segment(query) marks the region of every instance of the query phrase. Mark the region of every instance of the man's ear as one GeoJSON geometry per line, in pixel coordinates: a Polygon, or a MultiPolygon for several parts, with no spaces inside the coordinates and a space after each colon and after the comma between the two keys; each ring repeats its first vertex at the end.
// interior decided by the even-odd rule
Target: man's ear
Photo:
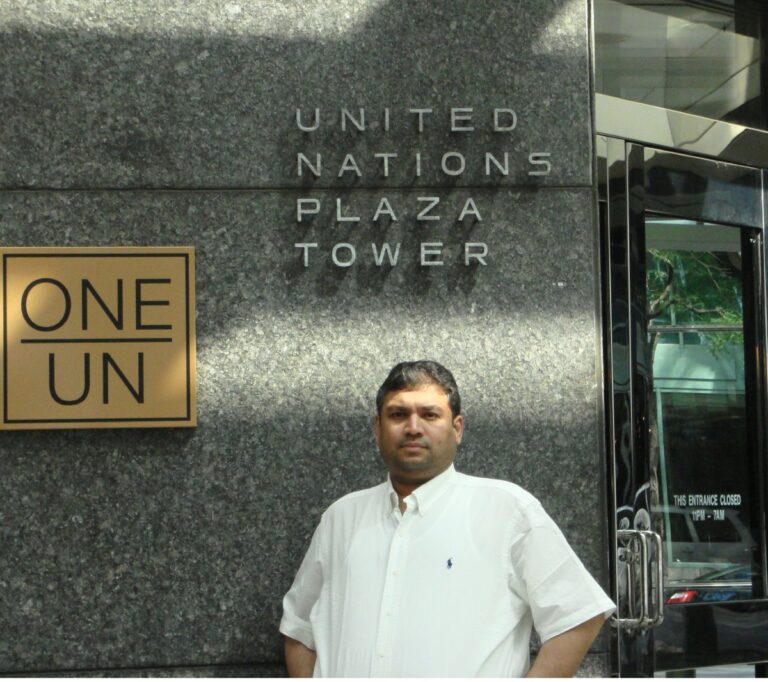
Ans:
{"type": "Polygon", "coordinates": [[[453,420],[453,426],[455,434],[456,442],[457,444],[461,443],[464,427],[464,420],[463,415],[457,415],[453,420]]]}
{"type": "Polygon", "coordinates": [[[378,445],[380,442],[380,417],[378,413],[374,416],[373,425],[373,430],[374,436],[378,445]]]}

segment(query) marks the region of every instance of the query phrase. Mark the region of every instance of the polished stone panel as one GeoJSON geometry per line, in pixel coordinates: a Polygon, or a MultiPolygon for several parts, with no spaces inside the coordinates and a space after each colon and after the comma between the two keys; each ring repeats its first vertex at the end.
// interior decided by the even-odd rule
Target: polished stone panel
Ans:
{"type": "Polygon", "coordinates": [[[593,654],[591,653],[586,656],[577,672],[576,677],[583,678],[589,678],[596,677],[605,678],[610,677],[610,662],[607,654],[593,654]]]}
{"type": "MultiPolygon", "coordinates": [[[[52,672],[42,672],[38,674],[13,674],[19,677],[76,677],[107,678],[118,677],[122,678],[177,677],[194,678],[198,677],[213,678],[237,678],[286,677],[285,665],[278,663],[261,665],[221,666],[205,666],[189,668],[179,667],[103,670],[52,672]]],[[[577,672],[576,677],[608,677],[610,673],[608,655],[588,653],[577,672]]]]}
{"type": "Polygon", "coordinates": [[[126,669],[94,670],[42,671],[36,673],[14,673],[14,677],[68,677],[79,678],[83,677],[96,678],[152,678],[156,677],[165,678],[271,678],[287,676],[284,663],[275,663],[213,666],[144,668],[126,669]]]}
{"type": "MultiPolygon", "coordinates": [[[[380,482],[384,475],[370,430],[375,391],[392,364],[404,358],[432,357],[452,368],[462,389],[468,431],[456,465],[465,472],[514,480],[538,495],[591,571],[605,579],[605,532],[597,412],[594,249],[587,1],[467,2],[455,0],[164,1],[5,1],[0,4],[0,237],[3,246],[193,245],[197,252],[198,429],[5,432],[0,439],[0,672],[113,676],[260,676],[281,674],[280,605],[321,511],[343,493],[380,482]],[[493,131],[493,108],[515,110],[514,130],[493,131]],[[342,107],[359,120],[364,107],[365,130],[341,129],[342,107]],[[295,113],[308,126],[320,111],[317,130],[299,131],[295,113]],[[503,175],[485,154],[510,162],[503,175]],[[381,254],[385,242],[398,257],[394,266],[381,254]],[[412,108],[424,108],[422,132],[412,108]],[[297,154],[310,160],[298,175],[297,154]]],[[[581,674],[604,673],[604,642],[597,642],[581,674]]]]}
{"type": "MultiPolygon", "coordinates": [[[[70,2],[3,0],[0,13],[0,187],[92,188],[135,187],[323,187],[517,185],[588,185],[591,181],[591,149],[587,1],[553,0],[531,2],[443,0],[416,3],[405,0],[315,0],[311,2],[206,2],[129,0],[70,2]],[[324,154],[321,177],[297,176],[296,153],[324,154]],[[493,132],[493,108],[511,108],[517,116],[517,126],[508,132],[493,132]],[[450,152],[466,156],[466,172],[454,177],[441,171],[442,154],[450,152]],[[508,175],[485,174],[484,152],[510,156],[508,175]],[[365,107],[365,130],[341,129],[341,108],[347,108],[356,116],[365,107]],[[528,175],[544,167],[528,163],[530,153],[551,153],[551,173],[545,176],[528,175]],[[454,128],[476,128],[472,131],[451,130],[450,108],[474,108],[471,122],[458,119],[454,128]],[[346,153],[353,154],[362,172],[337,175],[346,153]],[[295,121],[297,107],[307,127],[320,109],[319,130],[302,133],[295,121]],[[387,178],[375,153],[397,153],[387,178]],[[431,109],[421,133],[411,108],[431,109]],[[417,176],[415,152],[422,152],[422,174],[417,176]],[[390,108],[389,131],[385,131],[384,108],[390,108]]],[[[511,127],[511,117],[502,115],[502,127],[511,127]]]]}
{"type": "Polygon", "coordinates": [[[338,496],[384,478],[370,429],[375,391],[393,363],[406,358],[433,357],[453,369],[462,392],[468,429],[456,466],[465,472],[514,480],[538,495],[591,569],[599,574],[604,557],[596,400],[593,196],[591,189],[431,190],[440,200],[440,221],[417,222],[419,190],[386,192],[398,221],[371,221],[382,192],[361,190],[344,197],[344,206],[361,213],[360,224],[340,226],[334,218],[336,192],[270,191],[0,192],[0,238],[5,245],[192,245],[196,247],[199,425],[197,429],[10,432],[0,437],[0,671],[92,670],[223,665],[281,660],[280,605],[321,511],[338,496]],[[398,266],[376,266],[369,244],[402,243],[398,266]],[[443,241],[444,266],[419,266],[419,244],[443,241]],[[321,211],[311,222],[296,223],[296,200],[307,195],[321,199],[321,211]],[[334,266],[330,253],[335,243],[353,244],[360,259],[348,268],[334,266]],[[461,244],[487,243],[487,264],[465,265],[461,244]],[[471,196],[483,220],[456,217],[471,196]],[[297,242],[320,244],[305,268],[297,242]]]}

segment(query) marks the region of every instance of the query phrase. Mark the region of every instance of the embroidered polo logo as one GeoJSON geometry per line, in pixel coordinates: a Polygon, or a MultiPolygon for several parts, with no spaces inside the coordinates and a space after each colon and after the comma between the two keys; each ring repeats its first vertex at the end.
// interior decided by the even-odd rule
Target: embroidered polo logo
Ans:
{"type": "Polygon", "coordinates": [[[447,559],[447,567],[448,569],[452,568],[453,564],[453,561],[452,557],[447,559]]]}

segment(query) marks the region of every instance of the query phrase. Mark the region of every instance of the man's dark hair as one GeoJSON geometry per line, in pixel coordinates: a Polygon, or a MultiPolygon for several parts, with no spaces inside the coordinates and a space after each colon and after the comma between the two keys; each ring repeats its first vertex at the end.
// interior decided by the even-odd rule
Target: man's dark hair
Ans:
{"type": "Polygon", "coordinates": [[[428,384],[434,384],[440,387],[448,396],[448,402],[454,418],[461,413],[461,400],[456,382],[451,372],[439,363],[427,360],[420,360],[397,363],[392,369],[376,394],[376,403],[377,413],[380,414],[386,394],[392,391],[398,391],[428,384]]]}

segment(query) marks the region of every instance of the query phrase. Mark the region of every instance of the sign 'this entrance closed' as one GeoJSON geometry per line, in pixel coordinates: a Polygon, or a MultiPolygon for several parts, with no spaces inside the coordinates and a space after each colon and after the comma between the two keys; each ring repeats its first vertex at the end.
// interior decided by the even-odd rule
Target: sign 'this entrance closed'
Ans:
{"type": "Polygon", "coordinates": [[[0,429],[196,426],[195,373],[194,248],[188,247],[90,248],[2,248],[2,419],[0,429]]]}

